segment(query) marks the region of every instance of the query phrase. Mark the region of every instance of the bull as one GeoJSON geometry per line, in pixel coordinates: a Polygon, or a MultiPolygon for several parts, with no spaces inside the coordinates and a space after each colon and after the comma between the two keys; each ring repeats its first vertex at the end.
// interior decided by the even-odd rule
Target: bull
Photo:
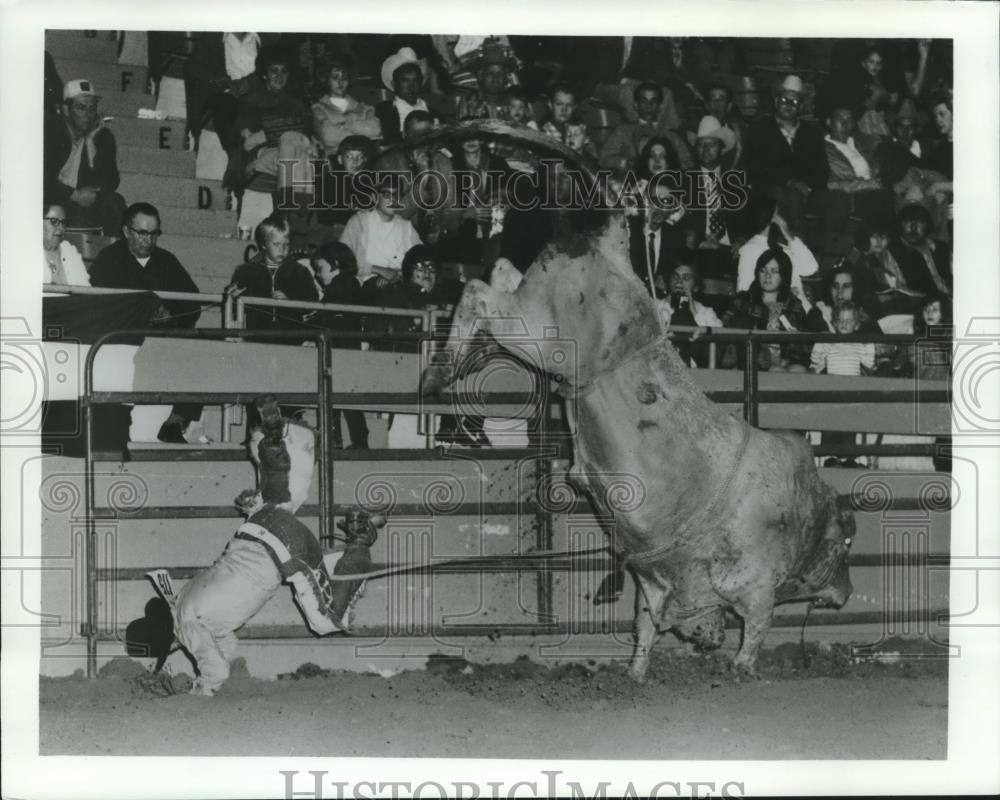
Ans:
{"type": "Polygon", "coordinates": [[[489,283],[471,279],[457,305],[449,337],[420,376],[424,395],[438,394],[461,376],[463,364],[487,341],[555,378],[565,402],[574,451],[568,478],[591,498],[613,550],[628,568],[637,585],[631,677],[643,681],[655,641],[668,629],[706,649],[721,645],[727,609],[742,620],[742,640],[730,666],[738,676],[754,676],[758,651],[771,626],[775,604],[809,600],[821,606],[841,607],[852,593],[846,560],[855,530],[852,510],[819,476],[809,445],[801,436],[758,430],[712,403],[698,387],[662,328],[655,304],[629,263],[625,214],[611,210],[598,226],[566,234],[545,246],[523,276],[508,260],[498,260],[489,283]],[[613,481],[624,473],[642,483],[644,502],[618,508],[613,501],[613,481]],[[563,358],[562,341],[576,342],[577,361],[563,358]]]}

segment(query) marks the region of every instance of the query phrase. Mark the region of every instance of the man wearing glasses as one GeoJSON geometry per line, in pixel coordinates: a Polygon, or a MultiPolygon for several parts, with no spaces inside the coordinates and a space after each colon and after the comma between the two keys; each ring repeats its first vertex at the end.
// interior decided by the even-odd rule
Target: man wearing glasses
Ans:
{"type": "Polygon", "coordinates": [[[814,193],[824,189],[827,183],[828,167],[822,133],[818,126],[800,118],[803,102],[804,84],[797,75],[787,75],[775,91],[775,108],[773,116],[762,118],[749,129],[745,162],[751,187],[755,193],[765,193],[775,197],[793,219],[788,221],[801,233],[800,224],[806,201],[815,199],[814,193]]]}
{"type": "Polygon", "coordinates": [[[116,144],[114,135],[103,125],[98,112],[99,96],[89,79],[71,80],[64,86],[62,115],[51,118],[45,124],[43,169],[45,196],[60,204],[66,211],[68,228],[101,228],[105,235],[117,236],[125,205],[124,199],[116,191],[121,180],[116,161],[116,144]]]}
{"type": "MultiPolygon", "coordinates": [[[[139,291],[161,291],[199,293],[198,288],[188,273],[173,254],[157,246],[157,242],[162,232],[159,211],[149,203],[140,202],[132,204],[124,213],[125,222],[121,229],[124,238],[109,245],[100,251],[91,267],[91,286],[127,289],[139,291]]],[[[200,314],[200,305],[197,301],[163,300],[149,323],[154,325],[172,328],[194,328],[200,314]]],[[[192,404],[177,404],[160,430],[158,439],[165,442],[185,443],[184,433],[190,422],[200,418],[202,406],[192,404]]]]}

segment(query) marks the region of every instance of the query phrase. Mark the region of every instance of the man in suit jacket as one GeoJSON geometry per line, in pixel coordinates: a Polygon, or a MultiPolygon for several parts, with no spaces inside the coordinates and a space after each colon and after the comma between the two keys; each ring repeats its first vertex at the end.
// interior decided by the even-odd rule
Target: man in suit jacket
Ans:
{"type": "Polygon", "coordinates": [[[686,246],[686,231],[683,224],[685,209],[679,193],[673,190],[667,182],[660,181],[652,185],[652,196],[647,199],[648,205],[642,214],[629,218],[630,246],[630,260],[634,271],[643,282],[650,294],[655,297],[655,285],[657,276],[662,276],[664,282],[686,246]]]}
{"type": "MultiPolygon", "coordinates": [[[[804,85],[800,78],[789,74],[778,88],[775,99],[776,106],[774,115],[761,119],[748,130],[745,162],[750,183],[754,191],[775,195],[783,195],[786,209],[794,208],[793,216],[801,216],[806,201],[812,193],[825,189],[828,175],[828,168],[822,132],[818,127],[799,118],[803,97],[804,85]]],[[[794,219],[796,229],[800,229],[801,219],[794,219]]]]}
{"type": "Polygon", "coordinates": [[[746,240],[746,192],[742,188],[742,173],[722,171],[722,159],[736,147],[736,137],[733,131],[722,125],[714,116],[706,115],[699,123],[694,151],[698,167],[687,174],[687,213],[684,220],[685,228],[692,231],[691,245],[703,250],[727,250],[734,254],[746,240]]]}

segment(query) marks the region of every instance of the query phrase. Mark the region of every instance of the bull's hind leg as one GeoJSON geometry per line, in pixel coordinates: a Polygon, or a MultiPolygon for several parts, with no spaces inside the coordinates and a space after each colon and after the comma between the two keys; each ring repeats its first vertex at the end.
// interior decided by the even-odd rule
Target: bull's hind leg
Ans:
{"type": "Polygon", "coordinates": [[[729,667],[737,676],[756,677],[756,663],[759,650],[772,624],[774,603],[773,591],[761,591],[744,600],[734,604],[735,610],[743,620],[743,633],[741,645],[729,667]]]}
{"type": "Polygon", "coordinates": [[[650,654],[657,639],[669,626],[661,618],[672,587],[665,579],[658,575],[648,577],[633,571],[637,586],[635,605],[634,634],[634,649],[629,668],[629,676],[637,682],[643,682],[649,665],[650,654]]]}

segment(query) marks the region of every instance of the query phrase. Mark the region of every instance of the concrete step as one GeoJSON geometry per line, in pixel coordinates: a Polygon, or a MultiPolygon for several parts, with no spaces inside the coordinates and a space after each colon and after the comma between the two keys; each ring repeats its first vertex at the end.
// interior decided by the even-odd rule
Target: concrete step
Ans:
{"type": "Polygon", "coordinates": [[[185,121],[173,120],[140,119],[133,117],[116,117],[107,124],[114,134],[119,145],[128,145],[156,150],[186,151],[185,121]]]}
{"type": "Polygon", "coordinates": [[[144,91],[148,81],[148,69],[143,66],[109,64],[75,59],[55,58],[55,64],[58,72],[64,83],[76,79],[87,79],[93,83],[98,93],[105,98],[117,93],[144,91]]]}
{"type": "Polygon", "coordinates": [[[187,236],[200,236],[218,238],[230,235],[235,236],[237,228],[237,215],[235,211],[217,210],[202,210],[185,207],[166,206],[161,204],[157,206],[161,215],[161,224],[165,230],[180,232],[187,236]]]}
{"type": "Polygon", "coordinates": [[[107,64],[117,64],[118,54],[117,36],[112,32],[105,31],[101,32],[92,31],[88,32],[76,30],[47,30],[45,36],[45,48],[54,59],[67,59],[107,64]]]}
{"type": "Polygon", "coordinates": [[[161,247],[173,253],[187,270],[201,291],[211,293],[220,292],[229,282],[235,267],[245,261],[245,253],[250,242],[244,240],[195,236],[168,232],[173,229],[167,226],[168,233],[163,235],[157,244],[161,247]]]}
{"type": "Polygon", "coordinates": [[[202,180],[189,177],[166,176],[123,171],[119,190],[128,202],[146,200],[163,205],[194,209],[224,210],[226,198],[220,181],[202,180]]]}
{"type": "Polygon", "coordinates": [[[194,152],[182,150],[164,150],[124,145],[119,142],[117,163],[121,172],[130,172],[159,177],[166,176],[195,179],[196,156],[194,152]]]}
{"type": "Polygon", "coordinates": [[[128,91],[123,92],[105,93],[102,97],[99,107],[102,115],[129,118],[137,117],[140,108],[153,109],[157,105],[155,96],[145,91],[145,84],[141,87],[129,87],[128,91]]]}

